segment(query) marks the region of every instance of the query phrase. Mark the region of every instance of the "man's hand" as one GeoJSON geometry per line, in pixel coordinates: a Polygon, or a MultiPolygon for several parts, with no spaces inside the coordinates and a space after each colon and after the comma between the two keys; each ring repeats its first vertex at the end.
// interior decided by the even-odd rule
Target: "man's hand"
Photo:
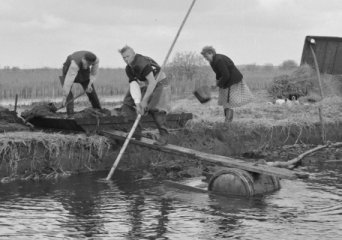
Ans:
{"type": "Polygon", "coordinates": [[[144,115],[146,110],[147,110],[147,103],[144,101],[143,101],[136,106],[137,114],[144,115]]]}
{"type": "Polygon", "coordinates": [[[87,93],[91,93],[93,90],[92,86],[89,84],[86,90],[87,93]]]}
{"type": "Polygon", "coordinates": [[[62,104],[61,107],[63,107],[67,104],[66,103],[67,96],[63,96],[62,100],[62,104]]]}

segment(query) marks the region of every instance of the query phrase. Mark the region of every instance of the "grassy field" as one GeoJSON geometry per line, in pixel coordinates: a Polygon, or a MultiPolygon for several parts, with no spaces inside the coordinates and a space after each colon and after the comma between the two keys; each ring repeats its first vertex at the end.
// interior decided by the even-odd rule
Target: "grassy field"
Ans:
{"type": "MultiPolygon", "coordinates": [[[[29,99],[50,98],[54,99],[62,95],[62,88],[58,78],[61,74],[61,69],[51,69],[47,68],[41,69],[15,69],[0,69],[0,100],[14,99],[16,94],[18,94],[19,99],[29,99]]],[[[174,97],[185,97],[193,92],[196,87],[205,84],[211,86],[215,86],[215,76],[211,69],[207,66],[203,66],[191,72],[191,76],[186,72],[175,74],[173,69],[168,68],[164,69],[171,80],[172,92],[174,97]]],[[[105,69],[101,68],[99,72],[99,76],[95,85],[97,93],[101,97],[120,95],[124,94],[128,88],[127,78],[123,69],[105,69]]],[[[275,67],[266,69],[257,67],[251,71],[240,67],[246,82],[252,90],[259,90],[266,89],[271,83],[274,76],[280,75],[287,71],[282,71],[275,67]]],[[[74,84],[74,91],[80,92],[81,88],[79,84],[74,84]]]]}

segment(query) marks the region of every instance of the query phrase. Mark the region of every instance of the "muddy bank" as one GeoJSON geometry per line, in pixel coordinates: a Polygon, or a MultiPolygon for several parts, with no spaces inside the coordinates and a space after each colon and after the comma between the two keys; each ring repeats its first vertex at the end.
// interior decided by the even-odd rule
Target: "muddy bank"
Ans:
{"type": "MultiPolygon", "coordinates": [[[[275,125],[255,124],[250,125],[245,122],[235,122],[228,124],[224,123],[208,124],[199,123],[193,125],[189,128],[180,131],[172,136],[172,141],[182,146],[205,152],[213,153],[226,156],[239,156],[252,151],[263,151],[271,148],[275,148],[286,145],[301,144],[321,144],[321,129],[319,123],[311,124],[304,124],[288,123],[275,125]]],[[[338,122],[326,122],[325,127],[325,133],[327,141],[337,142],[342,140],[342,121],[338,122]]]]}
{"type": "MultiPolygon", "coordinates": [[[[122,144],[97,135],[89,136],[82,134],[68,134],[33,132],[8,132],[10,133],[0,134],[0,179],[2,183],[17,180],[47,180],[79,173],[97,171],[103,171],[108,172],[117,156],[122,144]]],[[[119,165],[118,170],[130,172],[135,172],[137,178],[151,174],[157,177],[166,177],[167,173],[169,178],[182,177],[199,176],[202,169],[196,161],[178,158],[169,154],[163,154],[149,149],[136,146],[132,144],[128,148],[122,158],[119,165]],[[187,173],[181,174],[176,172],[183,170],[187,173]],[[173,177],[171,171],[178,173],[173,177]]]]}
{"type": "MultiPolygon", "coordinates": [[[[0,179],[4,182],[20,179],[27,180],[51,179],[77,173],[95,171],[105,171],[105,178],[119,152],[122,143],[108,139],[99,135],[87,136],[83,134],[66,134],[35,132],[13,132],[0,135],[0,179]]],[[[170,143],[181,146],[205,152],[245,159],[249,161],[255,161],[262,158],[268,161],[286,161],[296,156],[320,143],[320,129],[319,124],[304,127],[296,125],[276,126],[271,127],[261,125],[257,127],[249,128],[241,123],[226,124],[221,122],[204,128],[202,124],[192,126],[171,133],[170,143]]],[[[137,178],[149,176],[166,179],[176,179],[201,176],[204,171],[208,171],[212,165],[192,159],[168,153],[164,153],[144,147],[130,144],[120,162],[118,170],[135,172],[137,178]]],[[[326,136],[329,141],[342,141],[342,123],[326,124],[326,136]]],[[[319,159],[338,159],[342,157],[341,151],[336,149],[325,149],[323,155],[318,152],[319,159]]]]}
{"type": "Polygon", "coordinates": [[[18,131],[23,131],[31,129],[28,127],[30,126],[25,125],[23,119],[19,118],[16,112],[15,111],[11,111],[8,109],[0,106],[0,131],[1,133],[5,132],[18,131]]]}
{"type": "Polygon", "coordinates": [[[111,146],[109,141],[103,137],[97,136],[88,137],[83,134],[72,134],[68,135],[55,133],[31,132],[11,132],[0,134],[0,179],[4,182],[17,179],[28,180],[33,179],[38,180],[43,178],[47,179],[79,172],[91,171],[100,169],[101,161],[111,146]]]}

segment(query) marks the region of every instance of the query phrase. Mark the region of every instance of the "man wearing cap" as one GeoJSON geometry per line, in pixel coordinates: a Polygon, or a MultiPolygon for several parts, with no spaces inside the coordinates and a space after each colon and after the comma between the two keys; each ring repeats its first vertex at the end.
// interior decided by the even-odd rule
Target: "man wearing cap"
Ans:
{"type": "Polygon", "coordinates": [[[62,69],[63,75],[60,79],[63,87],[63,105],[68,102],[68,104],[66,107],[68,116],[74,113],[74,109],[73,94],[71,88],[73,83],[80,83],[84,90],[85,90],[90,102],[91,102],[93,108],[101,109],[101,106],[93,84],[95,82],[98,71],[99,65],[99,60],[95,54],[89,51],[76,51],[67,57],[62,69]]]}
{"type": "MultiPolygon", "coordinates": [[[[165,74],[161,70],[161,68],[152,58],[138,54],[129,46],[125,46],[119,51],[127,65],[125,69],[130,85],[130,88],[124,99],[122,108],[121,110],[124,115],[127,114],[137,113],[143,115],[147,111],[153,118],[159,131],[160,136],[154,144],[162,146],[167,144],[169,134],[166,125],[166,114],[170,111],[171,93],[171,88],[168,80],[165,74]],[[136,98],[135,94],[133,94],[133,91],[140,91],[142,97],[136,98]]],[[[136,138],[141,138],[141,127],[139,124],[136,133],[136,138]]]]}

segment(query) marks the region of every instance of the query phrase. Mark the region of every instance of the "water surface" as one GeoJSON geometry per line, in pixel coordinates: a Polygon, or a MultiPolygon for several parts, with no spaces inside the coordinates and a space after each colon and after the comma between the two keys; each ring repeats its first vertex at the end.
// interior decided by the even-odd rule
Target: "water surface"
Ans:
{"type": "Polygon", "coordinates": [[[266,196],[249,199],[228,198],[213,196],[201,193],[192,193],[166,187],[161,182],[143,181],[136,181],[134,177],[116,172],[114,180],[109,182],[104,180],[107,172],[79,175],[56,181],[39,183],[27,182],[20,182],[0,185],[0,239],[158,239],[260,239],[264,240],[283,239],[341,239],[342,233],[342,178],[342,163],[328,164],[321,163],[307,168],[311,178],[304,180],[281,180],[282,189],[266,196]]]}

